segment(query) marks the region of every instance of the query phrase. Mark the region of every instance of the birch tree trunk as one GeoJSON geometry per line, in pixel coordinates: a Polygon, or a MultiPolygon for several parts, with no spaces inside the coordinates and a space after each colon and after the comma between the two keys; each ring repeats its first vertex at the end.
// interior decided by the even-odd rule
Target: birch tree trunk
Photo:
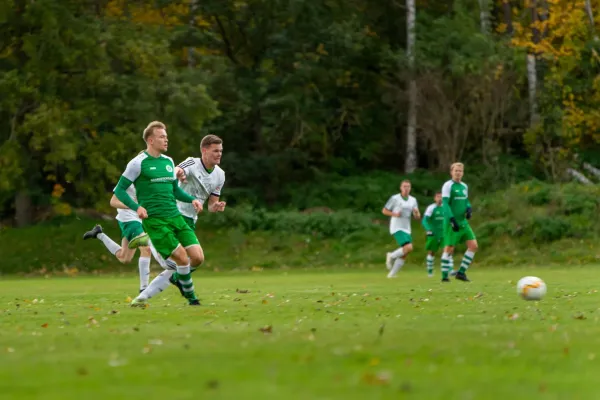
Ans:
{"type": "Polygon", "coordinates": [[[417,156],[416,152],[417,142],[416,137],[417,115],[417,88],[415,79],[414,62],[415,33],[416,11],[415,0],[406,0],[407,12],[407,55],[409,62],[410,73],[409,82],[409,104],[407,128],[406,153],[405,162],[405,173],[413,173],[417,166],[417,156]]]}
{"type": "Polygon", "coordinates": [[[585,0],[585,8],[587,16],[589,20],[590,25],[590,29],[592,33],[594,40],[597,41],[599,40],[598,36],[595,29],[595,24],[594,20],[592,7],[591,2],[591,0],[585,0]]]}
{"type": "Polygon", "coordinates": [[[513,32],[514,32],[512,20],[512,10],[510,0],[503,0],[502,2],[502,6],[504,22],[506,26],[506,33],[510,36],[512,36],[513,32]]]}
{"type": "Polygon", "coordinates": [[[481,32],[486,35],[489,31],[489,11],[488,0],[477,0],[479,1],[480,13],[480,18],[481,32]]]}
{"type": "MultiPolygon", "coordinates": [[[[527,67],[528,87],[530,111],[530,127],[535,126],[539,120],[537,102],[537,70],[536,53],[535,49],[531,49],[527,55],[527,67]]],[[[533,40],[534,44],[538,44],[540,40],[540,32],[536,25],[539,20],[537,9],[537,0],[531,0],[531,15],[533,40]]]]}

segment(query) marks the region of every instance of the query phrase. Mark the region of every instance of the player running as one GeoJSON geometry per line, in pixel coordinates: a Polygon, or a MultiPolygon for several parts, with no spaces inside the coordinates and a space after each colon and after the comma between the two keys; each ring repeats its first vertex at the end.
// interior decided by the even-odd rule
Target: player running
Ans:
{"type": "Polygon", "coordinates": [[[423,216],[422,223],[427,235],[425,248],[427,252],[426,263],[427,272],[429,277],[433,277],[433,271],[435,258],[435,254],[442,245],[443,234],[444,214],[442,204],[442,197],[441,192],[437,192],[434,197],[434,202],[428,206],[423,216]]]}
{"type": "MultiPolygon", "coordinates": [[[[204,261],[203,253],[195,234],[183,219],[177,207],[176,200],[191,203],[197,212],[202,211],[202,203],[182,190],[178,185],[175,175],[173,159],[163,154],[168,150],[168,139],[166,127],[162,122],[154,121],[149,124],[143,133],[143,138],[147,145],[147,149],[129,162],[114,191],[115,196],[127,207],[136,212],[156,251],[164,259],[170,259],[175,263],[179,282],[190,305],[200,305],[195,293],[190,270],[191,266],[196,267],[204,261]],[[133,200],[126,190],[134,183],[139,203],[133,200]]],[[[142,294],[131,302],[132,306],[145,305],[147,299],[142,294]]]]}
{"type": "MultiPolygon", "coordinates": [[[[122,263],[127,264],[132,260],[137,248],[139,247],[140,253],[138,263],[140,283],[140,293],[148,286],[149,282],[151,255],[151,251],[148,246],[148,238],[143,229],[141,220],[136,213],[129,209],[118,209],[116,218],[121,232],[121,246],[115,242],[103,232],[101,225],[97,225],[91,230],[83,234],[83,240],[92,239],[99,239],[112,254],[122,263]]],[[[127,190],[132,199],[136,199],[134,186],[130,186],[127,190]]],[[[114,207],[113,202],[117,201],[114,195],[110,205],[114,207]]]]}
{"type": "Polygon", "coordinates": [[[382,211],[383,214],[390,217],[390,233],[396,240],[400,247],[394,251],[386,254],[386,266],[389,271],[388,278],[394,278],[405,262],[407,255],[413,250],[411,232],[411,216],[418,220],[420,217],[417,201],[414,197],[410,196],[411,184],[409,180],[403,180],[400,186],[401,193],[392,196],[385,205],[382,211]]]}
{"type": "Polygon", "coordinates": [[[442,188],[442,200],[445,217],[444,228],[444,251],[442,257],[442,282],[450,282],[448,276],[453,267],[453,253],[456,245],[466,241],[467,250],[465,253],[459,269],[455,277],[459,280],[469,282],[466,272],[473,260],[475,253],[478,248],[476,237],[468,222],[472,215],[472,209],[468,197],[468,187],[462,180],[464,172],[464,165],[458,162],[451,165],[450,170],[452,179],[446,182],[442,188]]]}

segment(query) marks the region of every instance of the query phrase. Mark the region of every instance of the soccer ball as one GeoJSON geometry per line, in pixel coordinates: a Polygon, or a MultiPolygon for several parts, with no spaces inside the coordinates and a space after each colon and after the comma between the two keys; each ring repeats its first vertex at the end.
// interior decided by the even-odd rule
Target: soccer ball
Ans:
{"type": "Polygon", "coordinates": [[[531,276],[527,276],[520,279],[517,284],[517,293],[522,297],[527,300],[541,300],[546,293],[547,289],[546,284],[540,278],[531,276]]]}

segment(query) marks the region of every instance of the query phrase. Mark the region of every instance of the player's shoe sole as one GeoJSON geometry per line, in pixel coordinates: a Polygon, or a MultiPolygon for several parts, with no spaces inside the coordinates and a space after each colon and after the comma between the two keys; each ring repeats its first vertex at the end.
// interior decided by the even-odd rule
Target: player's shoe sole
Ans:
{"type": "Polygon", "coordinates": [[[386,253],[386,266],[387,270],[391,270],[393,266],[393,259],[391,255],[391,253],[386,253]]]}
{"type": "Polygon", "coordinates": [[[198,299],[193,299],[195,300],[189,300],[189,305],[192,306],[201,306],[201,304],[198,299]]]}
{"type": "Polygon", "coordinates": [[[100,225],[96,225],[93,229],[89,231],[84,233],[83,238],[84,240],[91,239],[96,239],[98,235],[98,234],[103,233],[102,227],[100,225]]]}
{"type": "Polygon", "coordinates": [[[139,247],[148,246],[149,242],[149,237],[146,233],[142,233],[134,238],[129,242],[128,247],[130,249],[135,249],[139,247]]]}
{"type": "Polygon", "coordinates": [[[458,272],[455,277],[455,279],[460,280],[466,282],[470,282],[470,281],[465,273],[462,273],[458,272]]]}

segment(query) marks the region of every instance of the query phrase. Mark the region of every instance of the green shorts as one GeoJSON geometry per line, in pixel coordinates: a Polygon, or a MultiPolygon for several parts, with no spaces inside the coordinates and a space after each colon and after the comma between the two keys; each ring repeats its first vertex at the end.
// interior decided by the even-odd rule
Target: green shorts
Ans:
{"type": "Polygon", "coordinates": [[[473,231],[467,221],[460,223],[460,228],[458,232],[454,232],[450,223],[445,224],[444,229],[444,246],[455,246],[463,243],[470,240],[476,240],[476,237],[473,231]]]}
{"type": "Polygon", "coordinates": [[[193,218],[192,218],[185,216],[182,215],[183,218],[186,223],[192,230],[193,231],[195,231],[196,227],[196,225],[193,218]]]}
{"type": "Polygon", "coordinates": [[[399,246],[401,247],[407,244],[412,243],[412,239],[411,235],[405,232],[400,230],[401,231],[396,231],[393,235],[399,246]]]}
{"type": "Polygon", "coordinates": [[[425,247],[426,251],[437,252],[442,245],[442,237],[438,236],[427,236],[426,241],[426,243],[425,247]]]}
{"type": "Polygon", "coordinates": [[[134,238],[145,232],[142,225],[139,221],[131,221],[125,222],[117,221],[121,231],[121,237],[126,239],[130,242],[134,238]]]}
{"type": "Polygon", "coordinates": [[[156,251],[166,260],[180,244],[185,248],[194,245],[199,245],[198,240],[193,230],[190,228],[181,215],[169,218],[151,217],[143,220],[143,226],[144,230],[149,236],[156,251]]]}

